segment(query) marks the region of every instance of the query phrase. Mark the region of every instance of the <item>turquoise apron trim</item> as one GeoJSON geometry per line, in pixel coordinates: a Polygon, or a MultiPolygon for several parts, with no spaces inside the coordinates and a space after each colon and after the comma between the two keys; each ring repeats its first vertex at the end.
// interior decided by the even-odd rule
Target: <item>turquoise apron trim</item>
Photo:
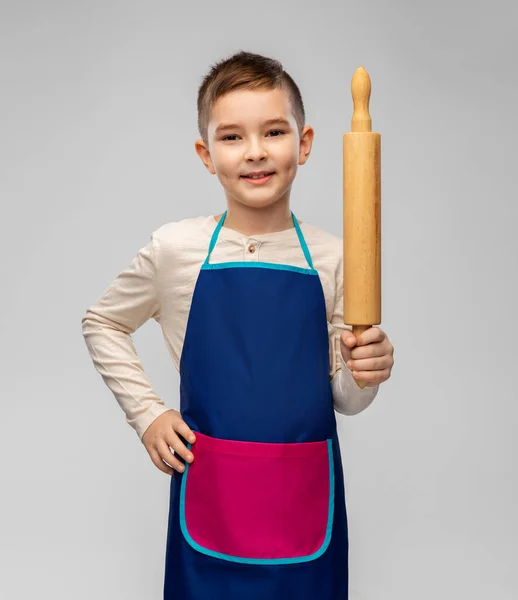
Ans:
{"type": "Polygon", "coordinates": [[[256,261],[257,262],[245,261],[236,261],[221,263],[216,263],[212,264],[209,262],[210,256],[214,248],[228,211],[225,211],[218,223],[212,235],[210,242],[207,256],[201,268],[205,270],[212,269],[220,269],[238,267],[257,267],[284,270],[314,275],[318,275],[318,272],[314,268],[309,250],[299,224],[292,210],[291,212],[292,218],[302,250],[310,268],[299,267],[285,264],[256,261]]]}

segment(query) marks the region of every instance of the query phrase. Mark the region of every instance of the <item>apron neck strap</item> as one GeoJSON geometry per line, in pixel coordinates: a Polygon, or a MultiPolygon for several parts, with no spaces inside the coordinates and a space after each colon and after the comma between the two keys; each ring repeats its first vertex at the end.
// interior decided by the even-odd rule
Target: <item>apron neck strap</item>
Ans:
{"type": "MultiPolygon", "coordinates": [[[[303,253],[311,269],[314,269],[310,253],[302,231],[293,211],[291,211],[292,218],[303,253]]],[[[211,238],[207,256],[204,263],[208,264],[210,256],[215,246],[221,229],[225,220],[228,211],[226,210],[217,224],[211,238]]]]}
{"type": "Polygon", "coordinates": [[[292,217],[293,221],[298,237],[302,249],[305,257],[311,269],[314,269],[310,253],[305,239],[299,224],[293,212],[291,212],[292,217]]]}

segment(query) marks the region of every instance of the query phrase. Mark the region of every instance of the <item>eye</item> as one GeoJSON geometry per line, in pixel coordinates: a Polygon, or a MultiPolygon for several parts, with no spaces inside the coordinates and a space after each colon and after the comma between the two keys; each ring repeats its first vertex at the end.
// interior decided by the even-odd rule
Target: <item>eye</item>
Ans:
{"type": "MultiPolygon", "coordinates": [[[[238,136],[234,134],[230,134],[221,138],[221,141],[224,141],[229,139],[230,138],[234,138],[238,136]]],[[[285,132],[281,130],[272,130],[268,133],[278,133],[284,136],[285,132]]],[[[279,137],[277,134],[276,136],[272,136],[275,137],[279,137]]],[[[228,140],[231,141],[235,141],[233,140],[228,140]]]]}

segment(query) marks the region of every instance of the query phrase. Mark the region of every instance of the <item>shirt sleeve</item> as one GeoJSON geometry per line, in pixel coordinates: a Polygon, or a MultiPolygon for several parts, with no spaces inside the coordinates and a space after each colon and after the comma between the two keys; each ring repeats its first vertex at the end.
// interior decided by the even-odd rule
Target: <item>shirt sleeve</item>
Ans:
{"type": "Polygon", "coordinates": [[[331,354],[335,361],[335,371],[331,381],[334,408],[339,413],[346,415],[355,415],[366,409],[372,403],[378,392],[380,386],[365,386],[363,389],[359,387],[342,357],[340,346],[340,339],[342,332],[346,329],[352,331],[352,326],[343,323],[343,272],[342,263],[340,263],[337,274],[335,306],[331,321],[331,336],[330,343],[332,350],[331,354]]]}
{"type": "Polygon", "coordinates": [[[150,424],[165,411],[169,410],[158,396],[143,368],[132,339],[131,335],[150,318],[160,321],[160,306],[157,281],[157,241],[152,233],[150,241],[140,249],[127,268],[122,271],[111,283],[100,298],[88,309],[81,321],[83,335],[94,366],[112,392],[126,416],[127,423],[134,428],[140,440],[150,424]]]}

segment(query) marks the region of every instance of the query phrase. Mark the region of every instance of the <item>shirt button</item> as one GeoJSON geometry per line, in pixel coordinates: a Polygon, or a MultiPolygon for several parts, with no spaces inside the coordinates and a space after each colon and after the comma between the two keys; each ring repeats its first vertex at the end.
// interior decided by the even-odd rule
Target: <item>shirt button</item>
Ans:
{"type": "Polygon", "coordinates": [[[256,249],[254,245],[252,244],[251,243],[248,247],[248,251],[251,253],[254,253],[256,249]]]}

